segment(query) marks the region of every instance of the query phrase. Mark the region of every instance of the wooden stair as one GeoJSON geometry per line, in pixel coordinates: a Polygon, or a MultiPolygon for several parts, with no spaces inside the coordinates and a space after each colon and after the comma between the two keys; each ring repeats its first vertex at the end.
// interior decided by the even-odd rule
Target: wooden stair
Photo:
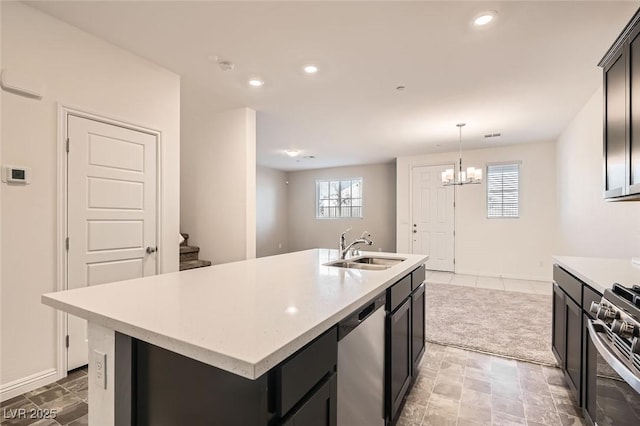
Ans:
{"type": "Polygon", "coordinates": [[[211,266],[211,261],[205,260],[199,260],[199,254],[200,248],[195,246],[191,246],[188,244],[189,234],[181,233],[184,240],[180,245],[180,258],[179,269],[180,271],[198,268],[203,267],[211,266]]]}

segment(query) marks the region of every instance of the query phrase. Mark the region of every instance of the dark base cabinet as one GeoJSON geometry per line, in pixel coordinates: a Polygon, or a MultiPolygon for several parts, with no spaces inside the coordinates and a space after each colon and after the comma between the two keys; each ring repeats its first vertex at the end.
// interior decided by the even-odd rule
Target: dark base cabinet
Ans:
{"type": "Polygon", "coordinates": [[[594,425],[596,417],[597,376],[597,363],[598,357],[596,348],[589,337],[589,332],[587,326],[588,321],[591,319],[589,315],[584,314],[583,321],[584,326],[583,331],[583,384],[582,397],[584,416],[588,424],[594,425]]]}
{"type": "Polygon", "coordinates": [[[387,323],[386,328],[387,332],[386,341],[387,348],[386,365],[387,377],[385,381],[386,385],[386,392],[388,396],[386,410],[390,419],[395,419],[398,415],[402,406],[403,399],[407,392],[412,378],[411,335],[411,301],[409,297],[400,306],[397,310],[387,316],[387,323]]]}
{"type": "Polygon", "coordinates": [[[566,382],[572,391],[573,396],[587,414],[591,412],[595,413],[595,400],[596,350],[593,344],[589,344],[587,324],[592,315],[589,311],[591,302],[599,301],[602,295],[559,266],[554,265],[552,350],[558,362],[559,367],[563,370],[566,382]]]}
{"type": "Polygon", "coordinates": [[[425,351],[425,270],[423,264],[409,275],[388,289],[387,300],[386,336],[385,375],[385,416],[389,425],[393,425],[397,422],[403,406],[404,399],[418,373],[417,367],[425,351]]]}
{"type": "Polygon", "coordinates": [[[425,332],[426,320],[425,316],[426,302],[425,284],[423,283],[411,294],[412,306],[412,360],[413,376],[417,375],[417,367],[425,351],[425,332]]]}
{"type": "Polygon", "coordinates": [[[565,368],[566,350],[566,317],[565,313],[566,309],[566,295],[555,282],[553,285],[553,301],[552,332],[552,350],[557,360],[558,364],[561,368],[565,368]]]}
{"type": "Polygon", "coordinates": [[[281,423],[284,426],[336,426],[337,413],[336,409],[337,405],[337,375],[334,373],[324,381],[308,400],[304,401],[299,408],[292,413],[288,418],[281,423]]]}
{"type": "Polygon", "coordinates": [[[337,328],[334,327],[256,380],[247,379],[151,344],[117,333],[116,338],[116,358],[115,381],[116,394],[115,409],[118,426],[133,426],[215,425],[232,426],[261,425],[268,426],[282,425],[337,426],[337,382],[336,378],[337,350],[337,328]]]}

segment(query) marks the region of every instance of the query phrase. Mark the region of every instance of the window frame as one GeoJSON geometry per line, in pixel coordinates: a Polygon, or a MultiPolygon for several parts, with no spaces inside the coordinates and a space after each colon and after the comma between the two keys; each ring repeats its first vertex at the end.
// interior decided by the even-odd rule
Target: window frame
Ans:
{"type": "Polygon", "coordinates": [[[335,220],[336,219],[343,219],[347,220],[352,219],[364,219],[364,181],[363,177],[355,177],[351,178],[337,178],[315,179],[315,187],[316,191],[315,198],[315,215],[316,219],[324,220],[325,219],[335,220]],[[319,216],[320,202],[320,188],[318,184],[327,182],[330,186],[331,182],[341,182],[344,181],[360,181],[360,192],[361,196],[359,198],[361,201],[360,212],[360,216],[319,216]]]}
{"type": "MultiPolygon", "coordinates": [[[[485,210],[487,219],[519,219],[521,216],[521,178],[522,160],[517,160],[515,161],[508,161],[487,163],[485,166],[486,196],[486,206],[485,210]],[[506,216],[502,215],[498,216],[490,216],[489,211],[489,193],[490,195],[489,186],[489,168],[493,166],[517,166],[517,175],[518,179],[517,192],[518,197],[517,204],[517,216],[506,216]]],[[[504,202],[502,204],[504,207],[504,202]]],[[[501,193],[504,194],[504,191],[501,193]]]]}

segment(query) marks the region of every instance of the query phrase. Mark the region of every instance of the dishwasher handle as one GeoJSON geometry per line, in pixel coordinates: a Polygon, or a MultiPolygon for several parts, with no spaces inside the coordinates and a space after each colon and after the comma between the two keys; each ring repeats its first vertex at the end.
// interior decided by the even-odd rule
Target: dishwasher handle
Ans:
{"type": "Polygon", "coordinates": [[[372,315],[376,311],[384,306],[386,301],[386,294],[383,293],[357,310],[348,317],[338,323],[338,341],[342,340],[346,336],[372,315]]]}

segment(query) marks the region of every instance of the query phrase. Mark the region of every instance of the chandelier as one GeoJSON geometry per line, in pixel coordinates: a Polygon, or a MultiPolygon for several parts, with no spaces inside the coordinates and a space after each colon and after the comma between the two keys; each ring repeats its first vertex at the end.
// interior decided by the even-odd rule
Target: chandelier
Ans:
{"type": "Polygon", "coordinates": [[[473,184],[480,184],[482,181],[482,169],[479,168],[469,167],[464,172],[462,166],[462,129],[465,125],[465,123],[460,123],[456,125],[459,129],[459,153],[458,172],[456,177],[453,168],[446,169],[441,175],[442,177],[442,182],[443,186],[473,184]]]}

